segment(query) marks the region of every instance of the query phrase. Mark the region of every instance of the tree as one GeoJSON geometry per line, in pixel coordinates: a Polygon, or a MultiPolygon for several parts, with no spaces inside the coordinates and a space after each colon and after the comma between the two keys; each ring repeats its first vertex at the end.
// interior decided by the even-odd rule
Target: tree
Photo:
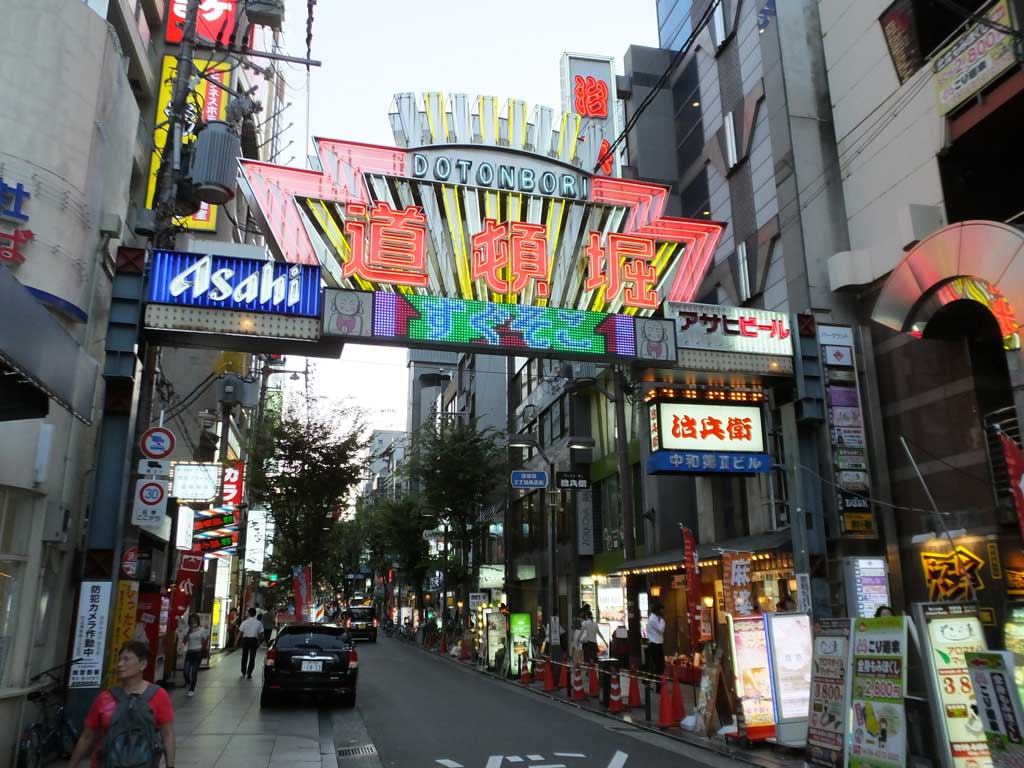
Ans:
{"type": "Polygon", "coordinates": [[[360,481],[364,469],[366,444],[358,412],[342,407],[324,410],[302,407],[283,412],[268,411],[254,437],[249,462],[251,505],[266,507],[274,524],[273,552],[268,565],[290,585],[291,565],[313,564],[314,580],[324,587],[332,588],[343,581],[349,533],[343,525],[334,524],[332,518],[347,505],[350,494],[360,481]]]}
{"type": "Polygon", "coordinates": [[[361,532],[365,539],[364,548],[380,574],[392,566],[399,570],[399,582],[417,593],[416,607],[422,606],[422,586],[432,564],[427,543],[422,534],[429,528],[430,518],[424,516],[420,503],[414,497],[408,496],[396,500],[380,497],[364,500],[359,504],[356,519],[362,524],[361,532]]]}
{"type": "MultiPolygon", "coordinates": [[[[439,423],[428,421],[413,437],[407,468],[410,479],[418,483],[423,501],[437,517],[449,520],[452,539],[461,541],[462,565],[468,564],[472,531],[478,520],[481,509],[492,499],[494,493],[504,480],[507,460],[503,433],[493,428],[480,430],[475,421],[466,423],[444,420],[439,423]]],[[[468,605],[470,574],[463,568],[459,574],[459,593],[464,604],[468,605]]],[[[449,565],[444,563],[445,573],[449,573],[449,565]]]]}

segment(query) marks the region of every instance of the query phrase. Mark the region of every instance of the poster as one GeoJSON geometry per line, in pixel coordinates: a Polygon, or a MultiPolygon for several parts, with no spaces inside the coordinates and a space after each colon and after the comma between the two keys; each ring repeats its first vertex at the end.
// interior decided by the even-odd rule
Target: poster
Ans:
{"type": "Polygon", "coordinates": [[[713,653],[705,653],[700,685],[696,703],[697,726],[695,730],[698,734],[708,736],[715,718],[718,691],[720,684],[722,655],[720,650],[713,653]]]}
{"type": "Polygon", "coordinates": [[[725,553],[722,558],[724,585],[724,594],[725,612],[734,616],[746,616],[753,613],[753,604],[751,580],[751,562],[750,555],[746,553],[725,553]]]}
{"type": "Polygon", "coordinates": [[[81,585],[72,654],[72,658],[81,660],[70,668],[69,688],[102,688],[102,670],[112,587],[110,581],[84,581],[81,585]]]}
{"type": "MultiPolygon", "coordinates": [[[[295,616],[297,621],[302,622],[309,621],[313,601],[312,590],[312,570],[310,564],[301,566],[292,566],[292,580],[294,595],[295,616]]],[[[252,587],[247,587],[245,603],[247,607],[250,603],[249,591],[252,587]]]]}
{"type": "Polygon", "coordinates": [[[1004,648],[1014,655],[1014,661],[1015,679],[1018,690],[1024,700],[1024,604],[1018,602],[1008,604],[1004,630],[1004,648]]]}
{"type": "Polygon", "coordinates": [[[180,621],[188,612],[192,603],[193,595],[198,588],[200,575],[205,561],[203,555],[197,552],[181,552],[174,593],[172,598],[168,622],[173,632],[178,626],[180,621]]]}
{"type": "Polygon", "coordinates": [[[976,711],[974,691],[964,655],[969,652],[987,651],[987,646],[977,608],[974,604],[951,604],[934,603],[916,605],[927,657],[927,665],[932,677],[932,703],[934,719],[941,724],[945,743],[944,764],[953,768],[984,768],[992,764],[981,719],[976,711]]]}
{"type": "Polygon", "coordinates": [[[850,722],[847,726],[847,761],[850,768],[887,768],[905,765],[907,749],[907,725],[904,702],[906,683],[907,630],[905,616],[854,619],[852,642],[850,698],[850,722]]]}
{"type": "Polygon", "coordinates": [[[730,617],[730,632],[737,697],[742,706],[742,715],[748,735],[753,735],[760,729],[774,730],[774,697],[768,651],[767,637],[764,617],[760,615],[748,617],[730,617]]]}
{"type": "Polygon", "coordinates": [[[118,583],[117,598],[114,615],[114,624],[111,635],[111,643],[108,654],[107,681],[105,686],[109,687],[117,683],[116,661],[118,654],[125,643],[135,639],[145,640],[144,631],[137,632],[137,611],[139,596],[139,582],[121,579],[118,583]]]}
{"type": "Polygon", "coordinates": [[[851,619],[822,619],[814,624],[812,668],[807,746],[808,763],[826,768],[834,768],[844,763],[844,736],[846,729],[846,706],[851,623],[851,619]]]}
{"type": "Polygon", "coordinates": [[[788,614],[775,614],[767,616],[771,642],[771,659],[775,696],[776,721],[807,719],[810,703],[813,647],[812,642],[810,618],[807,614],[792,613],[788,614]]]}
{"type": "Polygon", "coordinates": [[[978,705],[979,712],[993,764],[997,768],[1024,768],[1024,713],[1014,677],[1014,655],[1005,651],[985,652],[967,652],[965,657],[978,705]]]}
{"type": "Polygon", "coordinates": [[[505,653],[507,638],[507,622],[505,614],[497,610],[492,610],[485,613],[486,631],[486,651],[487,667],[497,670],[499,653],[504,655],[505,668],[508,668],[508,657],[505,653]]]}
{"type": "Polygon", "coordinates": [[[522,658],[524,664],[528,662],[531,638],[531,617],[529,613],[514,613],[509,616],[510,629],[513,658],[511,662],[511,669],[516,673],[520,672],[519,659],[522,658]]]}
{"type": "Polygon", "coordinates": [[[144,673],[145,679],[150,682],[160,679],[164,662],[164,655],[159,643],[160,629],[161,597],[159,593],[143,593],[137,597],[136,628],[135,633],[138,639],[143,640],[150,648],[152,658],[144,673]]]}

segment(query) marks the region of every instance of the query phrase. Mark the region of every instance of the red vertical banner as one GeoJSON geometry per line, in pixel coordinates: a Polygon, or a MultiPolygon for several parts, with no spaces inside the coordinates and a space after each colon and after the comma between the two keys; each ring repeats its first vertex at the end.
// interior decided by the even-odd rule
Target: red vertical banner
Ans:
{"type": "Polygon", "coordinates": [[[296,621],[303,622],[310,620],[310,611],[313,602],[312,595],[312,570],[310,565],[292,566],[292,575],[296,621]]]}
{"type": "Polygon", "coordinates": [[[1024,541],[1024,455],[1014,441],[1004,433],[1000,432],[1000,439],[1003,445],[1008,471],[1009,481],[1013,496],[1022,538],[1024,541]]]}
{"type": "Polygon", "coordinates": [[[696,539],[691,529],[683,526],[682,531],[683,538],[687,602],[687,616],[689,628],[691,651],[698,651],[700,640],[700,609],[701,601],[696,539]]]}
{"type": "Polygon", "coordinates": [[[223,469],[223,481],[222,485],[223,495],[223,504],[226,506],[241,506],[244,494],[244,481],[245,461],[232,461],[223,469]]]}
{"type": "Polygon", "coordinates": [[[187,613],[192,601],[192,597],[198,586],[204,563],[204,557],[200,552],[182,552],[177,575],[176,583],[168,619],[168,632],[172,634],[176,631],[180,618],[187,613]]]}
{"type": "Polygon", "coordinates": [[[157,660],[164,655],[159,645],[160,626],[161,597],[160,593],[141,593],[138,598],[136,626],[143,628],[145,635],[145,641],[150,648],[152,659],[144,671],[144,676],[147,681],[154,682],[157,671],[157,660]]]}

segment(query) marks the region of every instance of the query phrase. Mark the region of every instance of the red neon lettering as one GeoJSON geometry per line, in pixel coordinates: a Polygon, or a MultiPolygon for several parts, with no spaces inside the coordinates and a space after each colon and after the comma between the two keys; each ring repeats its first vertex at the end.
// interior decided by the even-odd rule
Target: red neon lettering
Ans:
{"type": "Polygon", "coordinates": [[[367,223],[367,206],[362,203],[349,203],[346,208],[345,232],[351,236],[352,257],[343,267],[343,277],[357,276],[368,281],[422,287],[428,285],[429,279],[426,270],[426,219],[419,207],[409,206],[402,210],[393,210],[388,203],[378,201],[369,210],[369,247],[366,243],[367,223]]]}
{"type": "Polygon", "coordinates": [[[2,232],[0,232],[0,263],[14,265],[24,263],[25,257],[19,250],[22,246],[34,239],[33,231],[15,228],[10,234],[2,232]]]}
{"type": "Polygon", "coordinates": [[[578,74],[575,78],[574,100],[576,112],[584,117],[608,118],[608,97],[609,89],[607,83],[592,76],[583,77],[578,74]]]}
{"type": "Polygon", "coordinates": [[[701,419],[701,431],[700,435],[701,439],[706,439],[710,436],[722,440],[726,440],[726,435],[721,420],[710,416],[701,419]]]}
{"type": "Polygon", "coordinates": [[[752,426],[750,417],[736,418],[738,417],[729,417],[726,428],[730,440],[752,441],[752,426]]]}
{"type": "Polygon", "coordinates": [[[535,281],[538,298],[548,296],[546,226],[522,222],[498,223],[496,219],[484,218],[482,231],[472,237],[472,252],[471,275],[473,279],[484,279],[490,289],[499,294],[519,294],[531,283],[535,281]]]}
{"type": "Polygon", "coordinates": [[[617,297],[621,289],[625,287],[623,303],[631,307],[657,309],[659,297],[654,289],[658,275],[650,262],[654,259],[655,252],[653,240],[643,237],[613,233],[608,235],[608,250],[601,248],[599,232],[591,232],[589,242],[585,252],[589,260],[589,273],[585,283],[586,289],[591,291],[604,286],[606,300],[611,301],[617,297]]]}
{"type": "Polygon", "coordinates": [[[681,417],[673,415],[673,422],[671,432],[674,438],[697,438],[697,425],[695,419],[689,416],[685,415],[681,417]]]}

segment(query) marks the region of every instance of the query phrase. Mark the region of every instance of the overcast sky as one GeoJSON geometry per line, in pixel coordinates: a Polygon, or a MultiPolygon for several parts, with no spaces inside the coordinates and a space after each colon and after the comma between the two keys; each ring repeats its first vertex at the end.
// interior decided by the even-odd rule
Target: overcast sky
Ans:
{"type": "MultiPolygon", "coordinates": [[[[314,10],[312,57],[324,63],[311,71],[310,132],[313,136],[394,145],[387,115],[394,93],[435,91],[495,95],[502,104],[508,97],[560,109],[559,63],[564,51],[614,55],[621,74],[621,57],[630,44],[657,46],[655,0],[591,0],[582,3],[563,0],[521,0],[515,4],[490,0],[448,0],[444,1],[384,0],[356,3],[341,0],[318,0],[314,10]]],[[[371,426],[383,429],[405,429],[407,377],[404,350],[349,344],[341,361],[317,361],[316,389],[337,399],[347,396],[367,410],[371,426]]],[[[306,71],[293,65],[285,70],[291,107],[284,113],[284,125],[295,122],[285,141],[296,140],[280,157],[279,163],[303,165],[306,124],[306,71]]],[[[307,0],[287,0],[286,45],[290,55],[305,55],[307,0]]]]}

